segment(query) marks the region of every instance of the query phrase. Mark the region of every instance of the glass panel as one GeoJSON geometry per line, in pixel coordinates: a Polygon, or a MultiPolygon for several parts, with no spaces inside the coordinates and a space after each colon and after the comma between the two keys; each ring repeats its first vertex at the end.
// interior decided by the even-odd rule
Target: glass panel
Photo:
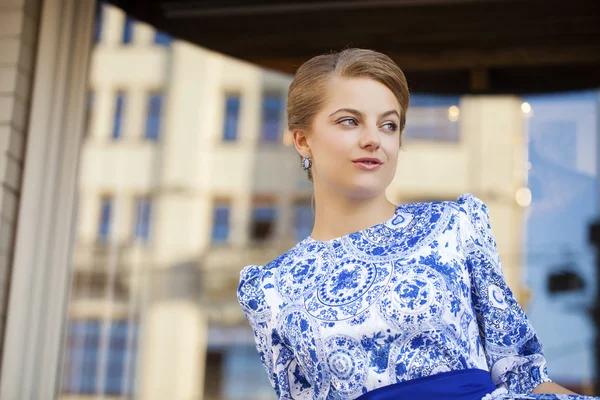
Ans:
{"type": "Polygon", "coordinates": [[[132,43],[133,39],[133,33],[135,24],[135,20],[131,17],[127,16],[125,19],[123,27],[122,36],[122,43],[124,44],[128,44],[132,43]]]}
{"type": "Polygon", "coordinates": [[[259,206],[255,206],[253,211],[252,218],[251,239],[260,241],[269,239],[274,235],[277,211],[274,206],[261,205],[259,206]]]}
{"type": "Polygon", "coordinates": [[[283,99],[280,95],[266,95],[263,100],[262,121],[263,126],[262,127],[263,140],[267,142],[277,142],[281,140],[282,132],[281,125],[281,121],[284,106],[283,99]]]}
{"type": "Polygon", "coordinates": [[[135,352],[135,327],[129,327],[125,322],[114,322],[108,326],[98,321],[92,320],[74,321],[70,322],[67,344],[67,353],[69,357],[66,359],[64,392],[69,393],[90,394],[99,393],[114,396],[133,394],[130,389],[126,390],[127,384],[126,380],[131,378],[126,370],[125,360],[135,355],[127,352],[135,352]]]}
{"type": "Polygon", "coordinates": [[[102,205],[100,215],[99,227],[98,234],[98,238],[101,242],[105,242],[109,239],[112,215],[113,198],[107,197],[102,200],[102,205]]]}
{"type": "Polygon", "coordinates": [[[223,140],[228,142],[232,141],[236,141],[238,137],[238,123],[240,108],[240,95],[226,95],[225,116],[223,136],[223,140]]]}
{"type": "Polygon", "coordinates": [[[431,141],[454,142],[459,141],[460,98],[457,96],[442,96],[413,94],[411,97],[411,103],[407,115],[407,121],[404,134],[406,140],[426,140],[431,141]]]}
{"type": "Polygon", "coordinates": [[[148,103],[145,137],[151,140],[158,140],[160,133],[161,125],[161,121],[163,98],[163,94],[154,94],[149,96],[148,103]]]}
{"type": "MultiPolygon", "coordinates": [[[[163,51],[145,40],[133,41],[133,18],[123,28],[121,16],[112,5],[104,5],[103,38],[123,38],[130,46],[96,46],[92,52],[93,90],[89,103],[93,126],[81,150],[75,239],[59,399],[146,400],[158,392],[164,398],[197,398],[200,392],[205,400],[267,400],[276,398],[257,352],[253,332],[236,299],[241,271],[246,265],[267,265],[311,234],[314,218],[311,202],[313,192],[293,147],[268,145],[281,139],[285,101],[292,77],[189,45],[182,52],[163,51]],[[149,53],[157,62],[147,63],[149,53]]],[[[588,240],[588,225],[598,218],[598,94],[594,92],[548,96],[446,96],[412,93],[407,121],[405,148],[399,153],[397,175],[386,191],[389,199],[399,205],[419,201],[455,201],[461,194],[471,191],[487,203],[505,275],[514,295],[524,305],[544,345],[553,379],[568,386],[592,380],[592,321],[581,311],[594,304],[594,256],[588,240]]],[[[405,215],[393,223],[417,229],[405,215]]],[[[304,383],[297,369],[292,374],[300,385],[304,383]]],[[[383,230],[384,237],[373,236],[370,240],[385,240],[389,231],[383,230]]]]}
{"type": "Polygon", "coordinates": [[[230,206],[225,204],[220,204],[214,207],[214,216],[213,223],[212,238],[213,242],[226,242],[229,237],[229,229],[230,231],[229,222],[230,206]]]}
{"type": "Polygon", "coordinates": [[[173,38],[169,35],[163,32],[157,31],[154,37],[154,43],[158,45],[166,46],[170,46],[173,40],[173,38]]]}
{"type": "Polygon", "coordinates": [[[122,133],[122,126],[125,102],[125,94],[122,92],[118,92],[116,96],[116,102],[115,106],[113,126],[112,137],[113,139],[117,139],[121,137],[122,133]]]}
{"type": "Polygon", "coordinates": [[[136,213],[135,238],[144,241],[148,241],[150,234],[151,215],[152,205],[152,201],[147,198],[141,198],[143,199],[138,199],[136,207],[136,213]]]}
{"type": "Polygon", "coordinates": [[[598,95],[593,91],[558,95],[532,96],[526,98],[530,111],[526,122],[529,128],[529,167],[528,180],[532,198],[526,223],[527,229],[527,281],[536,298],[529,310],[529,315],[543,341],[550,368],[555,377],[565,382],[591,381],[592,377],[594,329],[586,309],[594,303],[595,252],[589,241],[589,227],[598,217],[600,200],[598,196],[599,179],[597,167],[598,113],[598,95]]]}

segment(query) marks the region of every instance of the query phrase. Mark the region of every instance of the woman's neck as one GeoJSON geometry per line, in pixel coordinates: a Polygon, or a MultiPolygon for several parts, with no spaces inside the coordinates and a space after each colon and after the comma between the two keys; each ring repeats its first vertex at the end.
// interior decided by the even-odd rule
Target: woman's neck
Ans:
{"type": "Polygon", "coordinates": [[[315,200],[316,206],[314,227],[311,236],[314,240],[326,241],[359,231],[384,222],[392,218],[397,207],[387,199],[384,193],[376,197],[360,199],[353,199],[348,197],[327,193],[324,191],[315,189],[315,200]]]}

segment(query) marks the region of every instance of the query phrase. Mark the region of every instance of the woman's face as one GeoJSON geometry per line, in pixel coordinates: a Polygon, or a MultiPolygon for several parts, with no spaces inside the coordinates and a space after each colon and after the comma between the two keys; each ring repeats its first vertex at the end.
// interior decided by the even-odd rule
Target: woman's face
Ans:
{"type": "Polygon", "coordinates": [[[323,185],[352,198],[365,198],[374,197],[384,192],[391,182],[395,174],[400,144],[400,106],[395,96],[385,85],[368,78],[347,78],[333,77],[328,84],[326,99],[323,108],[315,117],[310,131],[306,136],[306,147],[301,155],[309,155],[313,158],[312,171],[315,185],[323,185]]]}

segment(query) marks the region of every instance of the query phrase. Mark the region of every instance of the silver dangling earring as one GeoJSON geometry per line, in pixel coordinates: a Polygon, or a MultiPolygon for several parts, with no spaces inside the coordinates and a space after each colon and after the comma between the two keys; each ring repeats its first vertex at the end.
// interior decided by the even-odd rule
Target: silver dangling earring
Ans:
{"type": "Polygon", "coordinates": [[[302,160],[301,164],[303,169],[307,172],[311,169],[312,165],[312,159],[308,156],[306,156],[302,158],[302,160]]]}

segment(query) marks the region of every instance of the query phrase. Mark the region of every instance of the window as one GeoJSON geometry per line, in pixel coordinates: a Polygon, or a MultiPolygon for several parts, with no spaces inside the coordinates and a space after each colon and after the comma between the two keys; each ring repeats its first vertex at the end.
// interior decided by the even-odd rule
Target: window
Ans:
{"type": "Polygon", "coordinates": [[[151,94],[148,99],[146,123],[145,138],[156,141],[159,137],[160,133],[163,98],[163,94],[151,94]]]}
{"type": "Polygon", "coordinates": [[[136,205],[136,211],[135,234],[135,239],[140,240],[146,242],[149,240],[150,234],[151,217],[152,203],[151,199],[144,197],[137,200],[136,205]]]}
{"type": "Polygon", "coordinates": [[[240,109],[240,96],[237,94],[230,94],[226,96],[225,109],[225,116],[223,136],[223,141],[228,142],[236,141],[238,137],[238,125],[240,109]]]}
{"type": "Polygon", "coordinates": [[[577,171],[582,159],[577,153],[581,153],[582,146],[578,141],[578,136],[582,135],[578,132],[582,129],[577,127],[582,123],[575,119],[552,119],[546,116],[546,120],[538,122],[539,126],[535,126],[539,131],[539,140],[537,140],[535,151],[539,152],[545,160],[553,163],[558,166],[571,170],[577,171]]]}
{"type": "Polygon", "coordinates": [[[215,399],[222,398],[223,392],[222,394],[223,388],[231,385],[224,384],[224,361],[225,355],[223,350],[213,349],[208,349],[206,353],[206,364],[204,380],[204,392],[207,399],[215,399]]]}
{"type": "Polygon", "coordinates": [[[125,44],[131,44],[133,40],[133,32],[135,23],[134,19],[128,16],[127,16],[124,22],[122,36],[122,43],[125,44]]]}
{"type": "Polygon", "coordinates": [[[313,227],[314,221],[314,217],[310,202],[311,201],[298,201],[294,206],[294,226],[295,238],[298,242],[302,240],[311,234],[313,227]]]}
{"type": "Polygon", "coordinates": [[[273,236],[275,229],[275,224],[277,215],[275,206],[266,202],[259,202],[254,205],[252,215],[251,236],[252,240],[261,241],[269,239],[273,236]]]}
{"type": "Polygon", "coordinates": [[[98,238],[100,242],[106,242],[110,239],[111,223],[112,213],[113,201],[112,197],[104,197],[101,202],[100,219],[99,223],[98,238]]]}
{"type": "Polygon", "coordinates": [[[460,99],[458,96],[446,96],[415,94],[411,98],[411,106],[408,111],[406,128],[404,134],[406,139],[441,141],[454,142],[459,140],[458,124],[460,111],[458,106],[460,99]]]}
{"type": "Polygon", "coordinates": [[[118,92],[116,98],[114,121],[112,136],[113,139],[117,139],[121,137],[122,133],[122,126],[125,103],[125,94],[122,92],[118,92]]]}
{"type": "Polygon", "coordinates": [[[94,33],[94,43],[99,43],[101,39],[102,32],[103,18],[103,13],[104,9],[102,1],[98,1],[96,4],[95,20],[94,33]]]}
{"type": "MultiPolygon", "coordinates": [[[[214,394],[214,398],[220,398],[230,400],[250,400],[269,399],[273,398],[273,390],[261,364],[260,358],[256,356],[256,346],[241,345],[227,346],[224,351],[223,370],[228,382],[236,382],[236,385],[229,384],[225,384],[219,387],[221,391],[214,394]],[[252,387],[252,395],[249,395],[248,388],[252,387]]],[[[212,369],[212,365],[207,365],[207,370],[212,369]]],[[[206,392],[208,396],[213,393],[206,392]]]]}
{"type": "Polygon", "coordinates": [[[265,142],[279,142],[281,135],[281,120],[283,108],[283,99],[281,95],[270,94],[272,95],[267,95],[263,98],[262,111],[262,137],[265,142]]]}
{"type": "Polygon", "coordinates": [[[101,394],[118,396],[133,394],[137,340],[137,327],[130,323],[122,321],[112,321],[107,333],[105,346],[101,346],[104,332],[102,323],[94,320],[87,321],[72,321],[67,332],[67,354],[65,358],[64,392],[68,393],[89,394],[97,394],[99,388],[101,394]],[[104,380],[104,387],[98,388],[100,375],[101,361],[105,361],[104,380]],[[101,354],[101,349],[107,352],[105,355],[101,354]]]}
{"type": "Polygon", "coordinates": [[[225,242],[229,239],[230,223],[230,206],[229,202],[220,201],[215,204],[213,212],[213,219],[212,240],[217,243],[221,242],[225,242]]]}
{"type": "Polygon", "coordinates": [[[170,46],[173,40],[171,36],[163,32],[159,31],[158,30],[155,34],[154,39],[154,43],[158,45],[166,46],[170,46]]]}

